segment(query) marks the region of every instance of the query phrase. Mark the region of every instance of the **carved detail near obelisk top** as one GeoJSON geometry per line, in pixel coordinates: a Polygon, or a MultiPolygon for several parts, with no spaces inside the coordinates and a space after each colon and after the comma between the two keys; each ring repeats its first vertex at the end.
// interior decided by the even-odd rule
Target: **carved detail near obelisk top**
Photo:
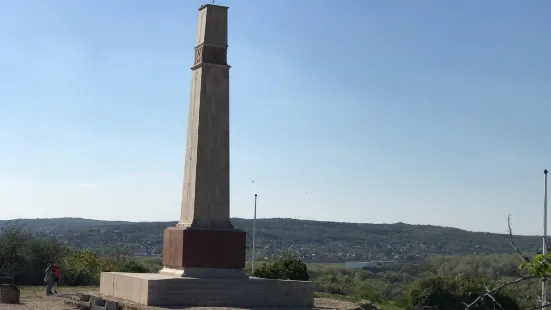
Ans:
{"type": "Polygon", "coordinates": [[[201,64],[207,64],[222,65],[227,66],[227,47],[219,47],[204,45],[200,45],[195,48],[195,57],[194,66],[201,64]]]}

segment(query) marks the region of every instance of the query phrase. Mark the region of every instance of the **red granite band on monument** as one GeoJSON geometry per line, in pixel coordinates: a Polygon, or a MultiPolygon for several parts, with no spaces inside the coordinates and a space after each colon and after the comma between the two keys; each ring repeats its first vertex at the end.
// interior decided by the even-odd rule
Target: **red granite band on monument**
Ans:
{"type": "Polygon", "coordinates": [[[215,230],[192,228],[166,228],[164,232],[163,257],[163,266],[176,269],[187,268],[209,268],[232,269],[243,269],[245,266],[245,256],[246,232],[239,230],[215,230]]]}

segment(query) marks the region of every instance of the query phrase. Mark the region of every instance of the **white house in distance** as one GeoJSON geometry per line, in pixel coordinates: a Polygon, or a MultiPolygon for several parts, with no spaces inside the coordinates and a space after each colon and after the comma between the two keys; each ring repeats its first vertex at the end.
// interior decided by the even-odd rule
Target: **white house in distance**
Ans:
{"type": "Polygon", "coordinates": [[[347,268],[362,269],[376,269],[381,268],[388,267],[396,263],[393,261],[370,261],[368,262],[346,262],[345,265],[347,268]]]}

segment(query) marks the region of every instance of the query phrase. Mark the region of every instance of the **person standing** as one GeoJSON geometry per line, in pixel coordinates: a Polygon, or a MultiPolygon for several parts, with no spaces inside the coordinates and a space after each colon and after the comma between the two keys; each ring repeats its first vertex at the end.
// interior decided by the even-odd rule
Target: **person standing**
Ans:
{"type": "Polygon", "coordinates": [[[58,293],[57,289],[61,274],[61,272],[59,264],[55,263],[53,266],[53,289],[54,293],[58,293]]]}
{"type": "Polygon", "coordinates": [[[52,295],[52,294],[51,290],[53,285],[54,271],[54,262],[50,262],[52,263],[46,268],[45,272],[45,276],[44,280],[46,283],[46,295],[52,295]]]}

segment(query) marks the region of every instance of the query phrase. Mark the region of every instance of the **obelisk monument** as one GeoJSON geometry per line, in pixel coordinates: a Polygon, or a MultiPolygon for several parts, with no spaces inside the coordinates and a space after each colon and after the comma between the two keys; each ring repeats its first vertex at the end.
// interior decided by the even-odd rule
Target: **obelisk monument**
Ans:
{"type": "Polygon", "coordinates": [[[181,306],[286,307],[312,307],[314,302],[314,290],[311,282],[247,277],[244,272],[246,236],[245,231],[234,229],[230,221],[229,144],[229,67],[227,63],[227,7],[209,4],[200,7],[194,62],[192,68],[192,80],[189,110],[184,179],[180,220],[176,226],[165,229],[163,244],[163,269],[158,273],[101,272],[100,281],[100,296],[94,298],[94,304],[104,305],[113,298],[123,305],[126,301],[149,306],[181,306]]]}
{"type": "Polygon", "coordinates": [[[234,229],[230,221],[229,118],[229,66],[227,62],[228,33],[227,28],[227,7],[208,4],[199,8],[199,19],[196,42],[194,63],[192,67],[192,81],[189,108],[184,180],[180,221],[176,227],[167,228],[164,232],[163,251],[163,274],[204,277],[227,277],[244,276],[245,252],[246,236],[244,231],[234,229]]]}

